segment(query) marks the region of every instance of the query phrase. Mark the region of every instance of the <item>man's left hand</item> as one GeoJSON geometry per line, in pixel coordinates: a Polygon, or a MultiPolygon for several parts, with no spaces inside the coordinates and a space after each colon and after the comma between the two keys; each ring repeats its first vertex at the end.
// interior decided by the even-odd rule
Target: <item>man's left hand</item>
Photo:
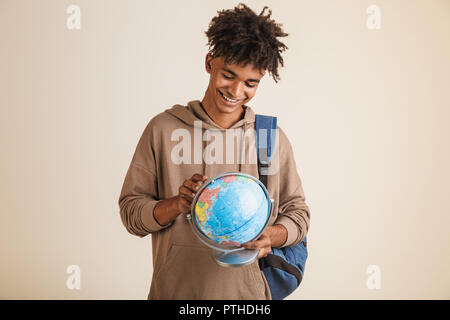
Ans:
{"type": "Polygon", "coordinates": [[[271,252],[272,247],[280,247],[286,242],[287,238],[287,229],[283,225],[279,224],[275,224],[267,227],[260,237],[256,240],[248,242],[241,246],[250,249],[260,250],[259,251],[258,259],[265,257],[271,252]]]}
{"type": "Polygon", "coordinates": [[[268,236],[269,231],[266,229],[260,237],[256,240],[252,241],[242,244],[242,247],[249,249],[252,249],[259,250],[258,259],[265,257],[270,253],[271,249],[271,239],[269,235],[268,236]]]}

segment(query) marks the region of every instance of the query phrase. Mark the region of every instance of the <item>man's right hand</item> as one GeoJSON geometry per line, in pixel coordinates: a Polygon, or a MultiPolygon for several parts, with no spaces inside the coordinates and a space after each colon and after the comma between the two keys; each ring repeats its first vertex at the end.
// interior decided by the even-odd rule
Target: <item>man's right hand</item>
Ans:
{"type": "Polygon", "coordinates": [[[161,225],[166,225],[175,220],[178,215],[185,213],[189,213],[191,209],[192,203],[196,193],[208,178],[208,177],[201,174],[195,174],[189,179],[184,181],[182,185],[179,188],[179,193],[178,195],[168,199],[160,201],[157,204],[154,208],[153,215],[157,222],[161,225]]]}
{"type": "Polygon", "coordinates": [[[177,197],[177,208],[180,213],[188,213],[190,212],[193,200],[197,192],[208,178],[208,177],[201,174],[195,174],[189,179],[185,180],[179,188],[179,193],[177,197]]]}

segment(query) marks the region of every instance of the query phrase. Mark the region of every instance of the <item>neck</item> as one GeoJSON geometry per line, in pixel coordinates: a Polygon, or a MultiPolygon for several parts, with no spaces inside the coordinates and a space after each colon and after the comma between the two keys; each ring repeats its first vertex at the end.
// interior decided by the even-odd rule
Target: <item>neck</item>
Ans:
{"type": "Polygon", "coordinates": [[[218,108],[214,106],[214,101],[208,97],[207,92],[201,102],[202,107],[211,119],[218,125],[223,128],[227,129],[232,127],[236,123],[244,117],[245,111],[242,105],[235,111],[231,113],[226,113],[220,112],[218,108]]]}

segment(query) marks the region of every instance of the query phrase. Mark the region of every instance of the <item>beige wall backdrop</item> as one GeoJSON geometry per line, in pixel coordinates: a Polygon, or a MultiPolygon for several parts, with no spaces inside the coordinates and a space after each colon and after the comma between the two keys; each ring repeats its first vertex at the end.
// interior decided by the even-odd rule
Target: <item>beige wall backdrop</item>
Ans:
{"type": "MultiPolygon", "coordinates": [[[[209,78],[204,69],[204,56],[207,52],[205,30],[217,10],[234,7],[239,1],[120,1],[46,0],[34,1],[0,0],[0,299],[145,299],[151,282],[151,235],[141,239],[128,234],[119,217],[118,197],[126,171],[141,133],[151,118],[174,104],[202,98],[209,78]],[[66,25],[69,15],[66,11],[70,4],[79,6],[81,13],[81,30],[69,30],[66,25]],[[81,289],[69,290],[66,285],[69,265],[78,265],[81,271],[81,289]]],[[[290,34],[280,83],[265,77],[256,96],[249,104],[259,113],[276,115],[291,141],[312,217],[309,235],[309,254],[304,281],[290,299],[450,299],[450,151],[450,1],[362,0],[330,1],[246,1],[257,13],[267,4],[273,11],[273,16],[290,34]],[[369,29],[367,8],[373,4],[380,9],[380,29],[369,29]],[[380,269],[380,289],[370,289],[368,268],[373,264],[380,269]]]]}

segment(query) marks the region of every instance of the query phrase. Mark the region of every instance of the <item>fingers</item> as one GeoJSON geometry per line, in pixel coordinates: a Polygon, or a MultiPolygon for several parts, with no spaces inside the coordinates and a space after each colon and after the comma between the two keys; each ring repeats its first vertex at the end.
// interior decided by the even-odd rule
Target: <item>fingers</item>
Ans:
{"type": "Polygon", "coordinates": [[[258,259],[264,257],[266,257],[271,251],[271,243],[270,238],[263,236],[262,236],[257,240],[252,241],[242,244],[242,248],[243,247],[248,249],[259,250],[258,259]]]}
{"type": "Polygon", "coordinates": [[[255,242],[257,241],[252,241],[248,242],[240,245],[243,247],[247,249],[257,249],[255,242]]]}
{"type": "Polygon", "coordinates": [[[183,185],[189,189],[193,192],[195,192],[204,184],[202,183],[208,179],[208,177],[200,174],[199,174],[195,174],[189,179],[184,181],[183,185]]]}
{"type": "Polygon", "coordinates": [[[183,186],[182,185],[179,189],[179,195],[183,198],[192,203],[193,200],[195,196],[195,193],[194,193],[189,189],[183,186]]]}
{"type": "Polygon", "coordinates": [[[269,249],[265,248],[263,248],[259,250],[258,259],[265,257],[271,252],[271,251],[270,247],[269,249]]]}
{"type": "Polygon", "coordinates": [[[263,240],[255,240],[257,241],[252,241],[242,244],[242,247],[244,247],[248,249],[262,249],[268,247],[270,248],[270,244],[263,240]]]}
{"type": "Polygon", "coordinates": [[[203,184],[208,178],[207,176],[200,174],[195,174],[189,179],[184,181],[182,185],[179,188],[179,208],[185,213],[189,212],[196,193],[200,189],[203,184]]]}
{"type": "Polygon", "coordinates": [[[198,174],[194,174],[189,180],[191,180],[195,182],[200,182],[198,181],[202,182],[206,181],[208,178],[207,176],[200,174],[196,173],[198,174]]]}
{"type": "Polygon", "coordinates": [[[195,196],[196,192],[200,189],[201,185],[200,183],[197,184],[187,179],[179,189],[179,195],[185,198],[189,201],[192,202],[195,196]]]}
{"type": "Polygon", "coordinates": [[[258,249],[266,247],[271,247],[271,242],[270,237],[269,237],[264,233],[256,240],[250,241],[246,243],[242,244],[242,246],[247,248],[250,249],[258,249]]]}
{"type": "Polygon", "coordinates": [[[184,187],[188,189],[191,193],[196,193],[200,188],[202,184],[202,182],[201,181],[195,182],[192,180],[185,180],[183,184],[184,187]]]}
{"type": "Polygon", "coordinates": [[[242,247],[244,247],[247,249],[258,250],[258,259],[265,257],[271,252],[271,247],[269,246],[264,245],[260,243],[256,243],[259,241],[253,241],[242,245],[242,247]]]}

